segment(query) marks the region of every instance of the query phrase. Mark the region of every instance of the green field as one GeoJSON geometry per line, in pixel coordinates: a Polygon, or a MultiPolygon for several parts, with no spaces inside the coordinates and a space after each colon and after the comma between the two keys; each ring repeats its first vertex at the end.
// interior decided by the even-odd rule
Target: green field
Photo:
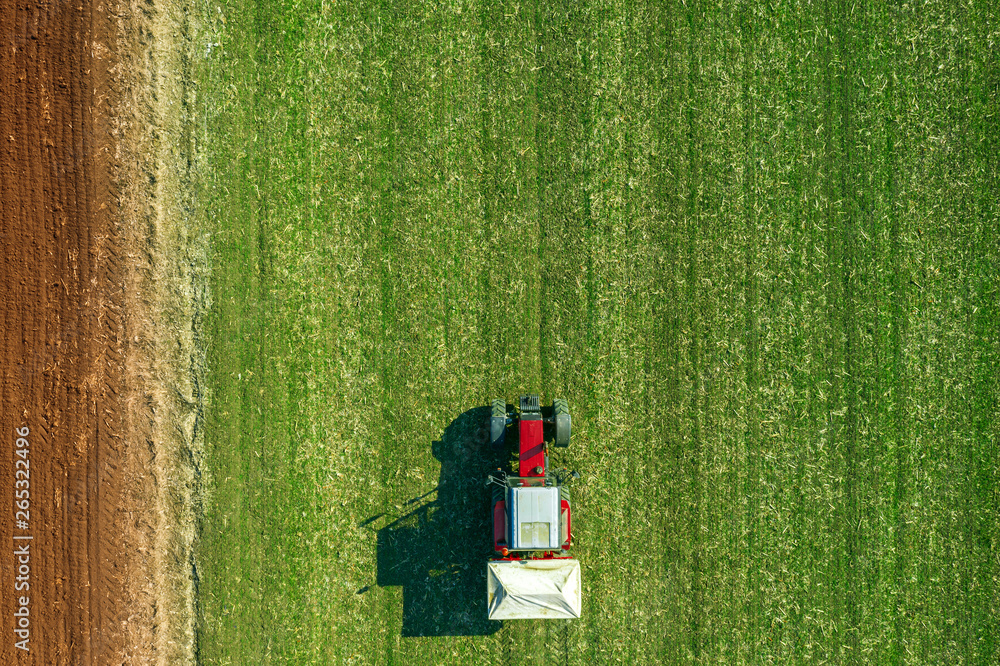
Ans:
{"type": "Polygon", "coordinates": [[[200,328],[208,363],[204,512],[198,548],[199,661],[206,664],[423,664],[890,663],[995,664],[1000,658],[1000,496],[998,469],[1000,362],[1000,11],[994,2],[523,2],[321,2],[194,3],[189,9],[188,114],[193,152],[191,213],[209,240],[212,306],[200,328]],[[523,392],[570,399],[574,442],[553,460],[584,475],[573,489],[576,554],[584,566],[584,617],[576,622],[486,622],[484,561],[490,556],[481,407],[523,392]]]}

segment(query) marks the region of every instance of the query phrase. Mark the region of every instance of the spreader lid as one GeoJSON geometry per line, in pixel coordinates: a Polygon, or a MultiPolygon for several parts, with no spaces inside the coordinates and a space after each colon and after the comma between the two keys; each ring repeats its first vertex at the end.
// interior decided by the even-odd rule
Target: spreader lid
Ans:
{"type": "Polygon", "coordinates": [[[580,563],[574,559],[550,559],[544,560],[496,561],[488,563],[488,617],[492,620],[517,619],[572,619],[580,617],[582,608],[580,563]]]}
{"type": "Polygon", "coordinates": [[[510,535],[512,550],[547,550],[560,548],[560,496],[558,487],[521,487],[510,489],[509,508],[510,506],[512,527],[510,535]]]}

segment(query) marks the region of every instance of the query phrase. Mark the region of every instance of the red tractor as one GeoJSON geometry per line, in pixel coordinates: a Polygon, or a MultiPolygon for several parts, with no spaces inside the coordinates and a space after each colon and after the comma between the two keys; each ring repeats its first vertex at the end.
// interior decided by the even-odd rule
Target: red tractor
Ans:
{"type": "Polygon", "coordinates": [[[503,400],[493,400],[490,421],[491,439],[496,447],[504,446],[507,428],[516,422],[519,453],[518,472],[515,476],[498,469],[486,482],[494,487],[492,503],[494,558],[488,565],[488,606],[490,619],[579,618],[581,610],[581,579],[579,562],[569,555],[572,539],[571,501],[566,484],[580,475],[562,468],[550,471],[548,463],[549,444],[567,448],[570,438],[571,420],[566,399],[555,399],[549,414],[543,414],[537,395],[520,396],[519,409],[509,412],[503,400]]]}

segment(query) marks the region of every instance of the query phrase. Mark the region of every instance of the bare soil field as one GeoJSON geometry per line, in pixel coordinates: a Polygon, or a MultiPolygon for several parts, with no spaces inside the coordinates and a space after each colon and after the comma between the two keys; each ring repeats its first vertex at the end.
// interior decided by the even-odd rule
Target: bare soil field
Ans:
{"type": "Polygon", "coordinates": [[[139,190],[130,186],[142,168],[137,147],[147,126],[139,121],[149,111],[128,107],[135,100],[135,72],[118,45],[134,43],[135,15],[126,4],[112,7],[98,0],[75,3],[4,2],[0,4],[0,232],[4,248],[0,268],[0,321],[3,343],[0,425],[3,434],[0,458],[0,562],[2,569],[0,664],[80,664],[181,662],[165,569],[163,520],[175,518],[164,510],[162,487],[168,459],[157,436],[158,420],[172,415],[169,408],[156,412],[163,399],[150,360],[156,343],[150,322],[157,305],[148,287],[156,253],[148,248],[150,231],[135,222],[156,216],[141,205],[152,193],[156,174],[144,174],[139,190]]]}

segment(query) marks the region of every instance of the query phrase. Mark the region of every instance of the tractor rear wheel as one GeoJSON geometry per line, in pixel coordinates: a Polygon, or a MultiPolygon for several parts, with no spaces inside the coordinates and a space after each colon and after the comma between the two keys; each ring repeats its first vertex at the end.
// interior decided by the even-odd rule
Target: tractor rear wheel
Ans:
{"type": "Polygon", "coordinates": [[[504,445],[506,429],[506,403],[501,399],[494,399],[491,404],[490,429],[490,440],[494,447],[498,448],[504,445]]]}
{"type": "Polygon", "coordinates": [[[555,424],[555,447],[568,447],[570,441],[571,431],[571,419],[567,400],[562,398],[558,398],[553,401],[553,412],[555,424]]]}

